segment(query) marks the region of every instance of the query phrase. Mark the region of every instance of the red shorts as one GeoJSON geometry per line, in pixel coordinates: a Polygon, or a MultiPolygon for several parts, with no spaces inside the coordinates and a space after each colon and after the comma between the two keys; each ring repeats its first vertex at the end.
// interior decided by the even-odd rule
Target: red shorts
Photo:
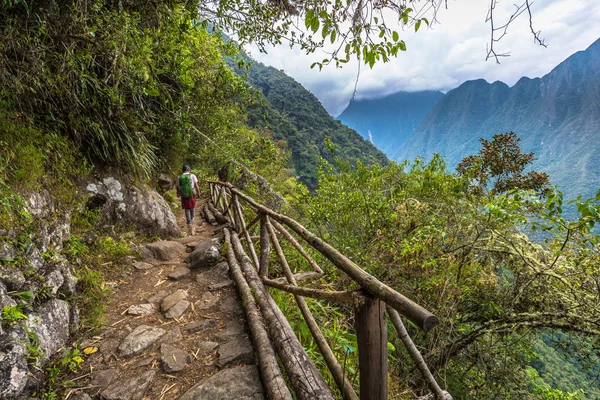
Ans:
{"type": "Polygon", "coordinates": [[[183,210],[184,209],[194,209],[196,205],[196,196],[193,196],[193,197],[185,199],[183,197],[181,200],[183,210]]]}

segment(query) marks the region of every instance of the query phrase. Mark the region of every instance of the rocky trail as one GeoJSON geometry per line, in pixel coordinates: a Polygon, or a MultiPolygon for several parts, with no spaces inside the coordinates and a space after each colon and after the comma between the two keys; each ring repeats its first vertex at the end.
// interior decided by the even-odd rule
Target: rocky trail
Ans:
{"type": "MultiPolygon", "coordinates": [[[[81,346],[87,354],[81,375],[75,378],[78,388],[67,393],[67,398],[74,400],[98,399],[109,400],[179,400],[264,399],[253,347],[245,326],[244,314],[228,271],[228,266],[219,253],[223,230],[204,221],[196,214],[196,235],[171,240],[149,243],[141,251],[142,259],[134,261],[132,266],[124,267],[118,282],[112,282],[114,289],[108,305],[104,325],[99,334],[85,341],[81,346]]],[[[177,221],[181,231],[185,231],[185,219],[181,211],[177,221]]]]}

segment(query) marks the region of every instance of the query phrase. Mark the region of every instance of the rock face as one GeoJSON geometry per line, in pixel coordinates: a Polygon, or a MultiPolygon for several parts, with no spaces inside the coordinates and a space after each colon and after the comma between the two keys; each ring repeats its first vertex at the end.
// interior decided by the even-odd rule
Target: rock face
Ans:
{"type": "Polygon", "coordinates": [[[129,182],[125,183],[128,178],[120,181],[113,177],[105,177],[99,181],[87,184],[87,190],[91,195],[88,206],[94,208],[101,208],[104,216],[109,220],[117,222],[125,220],[129,223],[133,223],[141,231],[155,233],[162,237],[180,236],[181,234],[177,226],[175,217],[165,200],[154,190],[145,186],[141,187],[133,185],[129,182]]]}
{"type": "Polygon", "coordinates": [[[196,385],[187,391],[179,400],[228,400],[232,399],[241,400],[260,400],[264,399],[263,389],[260,380],[258,368],[252,365],[226,369],[210,377],[196,385]]]}
{"type": "Polygon", "coordinates": [[[28,367],[27,362],[27,350],[25,343],[27,340],[27,335],[25,331],[22,327],[15,326],[9,330],[7,334],[1,337],[0,342],[0,398],[7,399],[15,397],[23,391],[27,382],[28,367]]]}
{"type": "Polygon", "coordinates": [[[163,329],[144,325],[140,325],[133,330],[121,343],[118,348],[121,355],[126,356],[134,355],[139,353],[150,346],[167,332],[163,329]]]}
{"type": "Polygon", "coordinates": [[[211,240],[205,240],[198,244],[192,253],[188,256],[188,260],[190,264],[191,269],[207,268],[216,265],[218,261],[220,256],[219,252],[220,246],[211,240]]]}
{"type": "Polygon", "coordinates": [[[66,301],[53,299],[40,306],[37,311],[29,315],[29,324],[30,328],[38,337],[40,343],[39,346],[46,357],[50,357],[55,353],[69,340],[70,312],[70,306],[66,301]]]}

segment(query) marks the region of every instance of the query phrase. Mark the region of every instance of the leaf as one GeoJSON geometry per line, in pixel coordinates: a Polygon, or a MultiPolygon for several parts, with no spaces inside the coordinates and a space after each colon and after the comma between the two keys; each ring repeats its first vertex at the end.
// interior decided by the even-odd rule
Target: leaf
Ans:
{"type": "Polygon", "coordinates": [[[331,42],[332,43],[334,43],[336,38],[337,33],[335,29],[331,32],[331,38],[330,36],[331,42]]]}
{"type": "Polygon", "coordinates": [[[421,20],[418,20],[415,24],[415,32],[419,32],[418,31],[421,25],[421,20]]]}
{"type": "Polygon", "coordinates": [[[305,18],[305,25],[308,30],[312,25],[312,21],[314,18],[314,10],[311,9],[307,11],[305,18]]]}
{"type": "Polygon", "coordinates": [[[86,355],[90,355],[96,353],[98,351],[98,347],[88,347],[84,349],[83,352],[86,355]]]}
{"type": "Polygon", "coordinates": [[[390,342],[387,342],[387,346],[388,352],[394,352],[396,349],[394,345],[390,342]]]}
{"type": "Polygon", "coordinates": [[[392,35],[392,37],[393,41],[397,42],[399,39],[399,35],[397,31],[394,31],[392,35]]]}
{"type": "Polygon", "coordinates": [[[407,47],[406,49],[406,45],[404,41],[400,41],[399,45],[401,50],[402,51],[406,51],[407,47]]]}

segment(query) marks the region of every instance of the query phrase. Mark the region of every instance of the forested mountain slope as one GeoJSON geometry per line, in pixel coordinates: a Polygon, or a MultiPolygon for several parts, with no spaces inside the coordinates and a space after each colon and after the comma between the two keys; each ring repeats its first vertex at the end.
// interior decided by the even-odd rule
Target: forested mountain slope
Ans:
{"type": "Polygon", "coordinates": [[[600,149],[598,142],[600,135],[600,39],[587,49],[571,56],[542,78],[522,78],[511,88],[500,82],[490,84],[482,80],[470,81],[451,91],[437,104],[414,133],[398,151],[396,159],[412,159],[420,155],[428,159],[436,152],[445,156],[450,167],[454,167],[464,156],[475,152],[480,137],[489,138],[496,133],[515,131],[522,140],[523,150],[535,152],[538,159],[533,167],[549,174],[553,184],[559,184],[569,197],[583,193],[590,196],[600,185],[600,149]]]}
{"type": "Polygon", "coordinates": [[[364,138],[369,140],[390,157],[397,150],[419,125],[427,114],[444,95],[441,91],[430,91],[408,92],[402,91],[377,99],[354,100],[348,106],[338,117],[341,122],[359,132],[364,138]]]}
{"type": "MultiPolygon", "coordinates": [[[[291,160],[296,173],[302,182],[314,188],[316,184],[316,176],[320,156],[331,161],[334,155],[326,146],[327,138],[333,143],[337,155],[345,159],[356,159],[368,164],[375,162],[387,165],[387,157],[371,143],[361,137],[358,133],[332,118],[316,97],[299,83],[281,71],[254,61],[248,71],[247,80],[254,87],[260,90],[266,101],[253,105],[247,110],[249,125],[254,128],[266,128],[273,132],[274,139],[284,141],[291,152],[291,160]]],[[[241,74],[240,70],[233,68],[241,74]]]]}

